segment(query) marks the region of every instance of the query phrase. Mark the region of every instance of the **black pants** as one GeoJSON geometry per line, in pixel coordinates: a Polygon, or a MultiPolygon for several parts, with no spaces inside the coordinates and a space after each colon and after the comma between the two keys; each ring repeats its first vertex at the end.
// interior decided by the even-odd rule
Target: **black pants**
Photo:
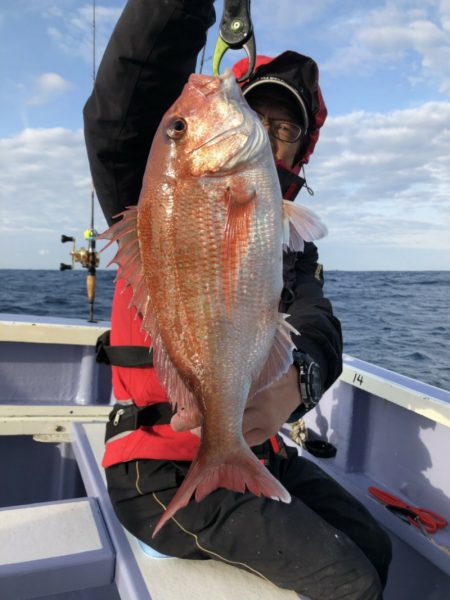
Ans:
{"type": "Polygon", "coordinates": [[[217,559],[262,576],[282,588],[291,589],[314,600],[377,600],[381,598],[391,557],[391,541],[364,507],[312,462],[297,456],[296,450],[288,449],[288,458],[272,455],[268,467],[293,496],[290,504],[254,496],[250,493],[242,494],[219,488],[199,503],[193,500],[176,514],[152,540],[152,532],[164,508],[170,501],[187,472],[190,463],[153,460],[139,460],[116,465],[106,470],[109,493],[119,520],[135,536],[162,553],[186,559],[217,559]]]}

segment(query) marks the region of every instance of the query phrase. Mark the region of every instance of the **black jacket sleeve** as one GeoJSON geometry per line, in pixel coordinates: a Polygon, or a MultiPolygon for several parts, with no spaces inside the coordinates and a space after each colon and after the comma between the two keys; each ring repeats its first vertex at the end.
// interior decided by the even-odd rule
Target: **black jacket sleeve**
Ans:
{"type": "Polygon", "coordinates": [[[163,115],[179,95],[190,74],[194,72],[198,53],[205,43],[207,28],[213,24],[215,19],[213,0],[129,0],[112,35],[99,68],[93,91],[84,108],[84,121],[85,137],[92,177],[98,198],[108,224],[112,225],[113,217],[130,205],[137,204],[147,159],[154,135],[163,115]]]}
{"type": "Polygon", "coordinates": [[[318,261],[318,252],[316,246],[312,243],[305,243],[304,252],[293,252],[289,251],[284,253],[284,287],[280,309],[290,315],[289,321],[299,332],[301,336],[296,336],[294,341],[298,349],[307,353],[320,365],[324,390],[328,389],[339,376],[342,371],[342,338],[340,322],[334,315],[330,301],[324,297],[323,292],[324,279],[322,266],[318,261]]]}

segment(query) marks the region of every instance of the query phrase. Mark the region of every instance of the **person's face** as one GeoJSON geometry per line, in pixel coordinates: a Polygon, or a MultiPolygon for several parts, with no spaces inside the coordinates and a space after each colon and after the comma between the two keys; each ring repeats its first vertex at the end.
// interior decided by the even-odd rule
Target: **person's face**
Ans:
{"type": "Polygon", "coordinates": [[[261,118],[264,118],[263,123],[268,132],[271,143],[273,155],[276,161],[281,161],[289,167],[293,167],[295,158],[301,144],[301,138],[294,142],[289,142],[278,139],[273,135],[273,130],[270,126],[269,120],[274,119],[286,122],[286,128],[290,122],[301,126],[301,124],[294,108],[286,98],[286,94],[281,91],[279,92],[272,89],[264,91],[264,84],[246,97],[251,108],[257,112],[261,118]]]}

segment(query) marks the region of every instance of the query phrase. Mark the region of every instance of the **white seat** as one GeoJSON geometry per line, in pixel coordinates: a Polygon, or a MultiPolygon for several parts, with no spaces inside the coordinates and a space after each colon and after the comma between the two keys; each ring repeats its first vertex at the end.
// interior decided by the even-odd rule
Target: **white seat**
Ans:
{"type": "Polygon", "coordinates": [[[96,500],[88,498],[42,503],[4,508],[0,510],[0,596],[2,600],[17,600],[21,598],[47,597],[54,594],[79,591],[111,584],[113,580],[115,555],[105,529],[102,517],[96,500]]]}
{"type": "Polygon", "coordinates": [[[73,446],[86,489],[90,495],[98,498],[117,554],[116,573],[116,584],[122,598],[128,600],[194,600],[273,600],[298,600],[298,595],[294,592],[281,589],[248,572],[214,560],[201,561],[183,560],[175,558],[160,560],[151,557],[144,553],[137,540],[124,530],[116,518],[106,490],[104,472],[100,465],[103,453],[104,424],[74,424],[73,429],[73,446]]]}

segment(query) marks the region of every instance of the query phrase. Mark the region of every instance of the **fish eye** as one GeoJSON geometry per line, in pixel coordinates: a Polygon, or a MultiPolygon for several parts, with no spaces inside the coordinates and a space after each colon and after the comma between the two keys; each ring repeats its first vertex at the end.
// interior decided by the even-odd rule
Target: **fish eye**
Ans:
{"type": "Polygon", "coordinates": [[[168,137],[175,140],[181,138],[185,133],[187,129],[187,123],[183,118],[179,117],[175,117],[167,129],[167,133],[168,137]]]}

